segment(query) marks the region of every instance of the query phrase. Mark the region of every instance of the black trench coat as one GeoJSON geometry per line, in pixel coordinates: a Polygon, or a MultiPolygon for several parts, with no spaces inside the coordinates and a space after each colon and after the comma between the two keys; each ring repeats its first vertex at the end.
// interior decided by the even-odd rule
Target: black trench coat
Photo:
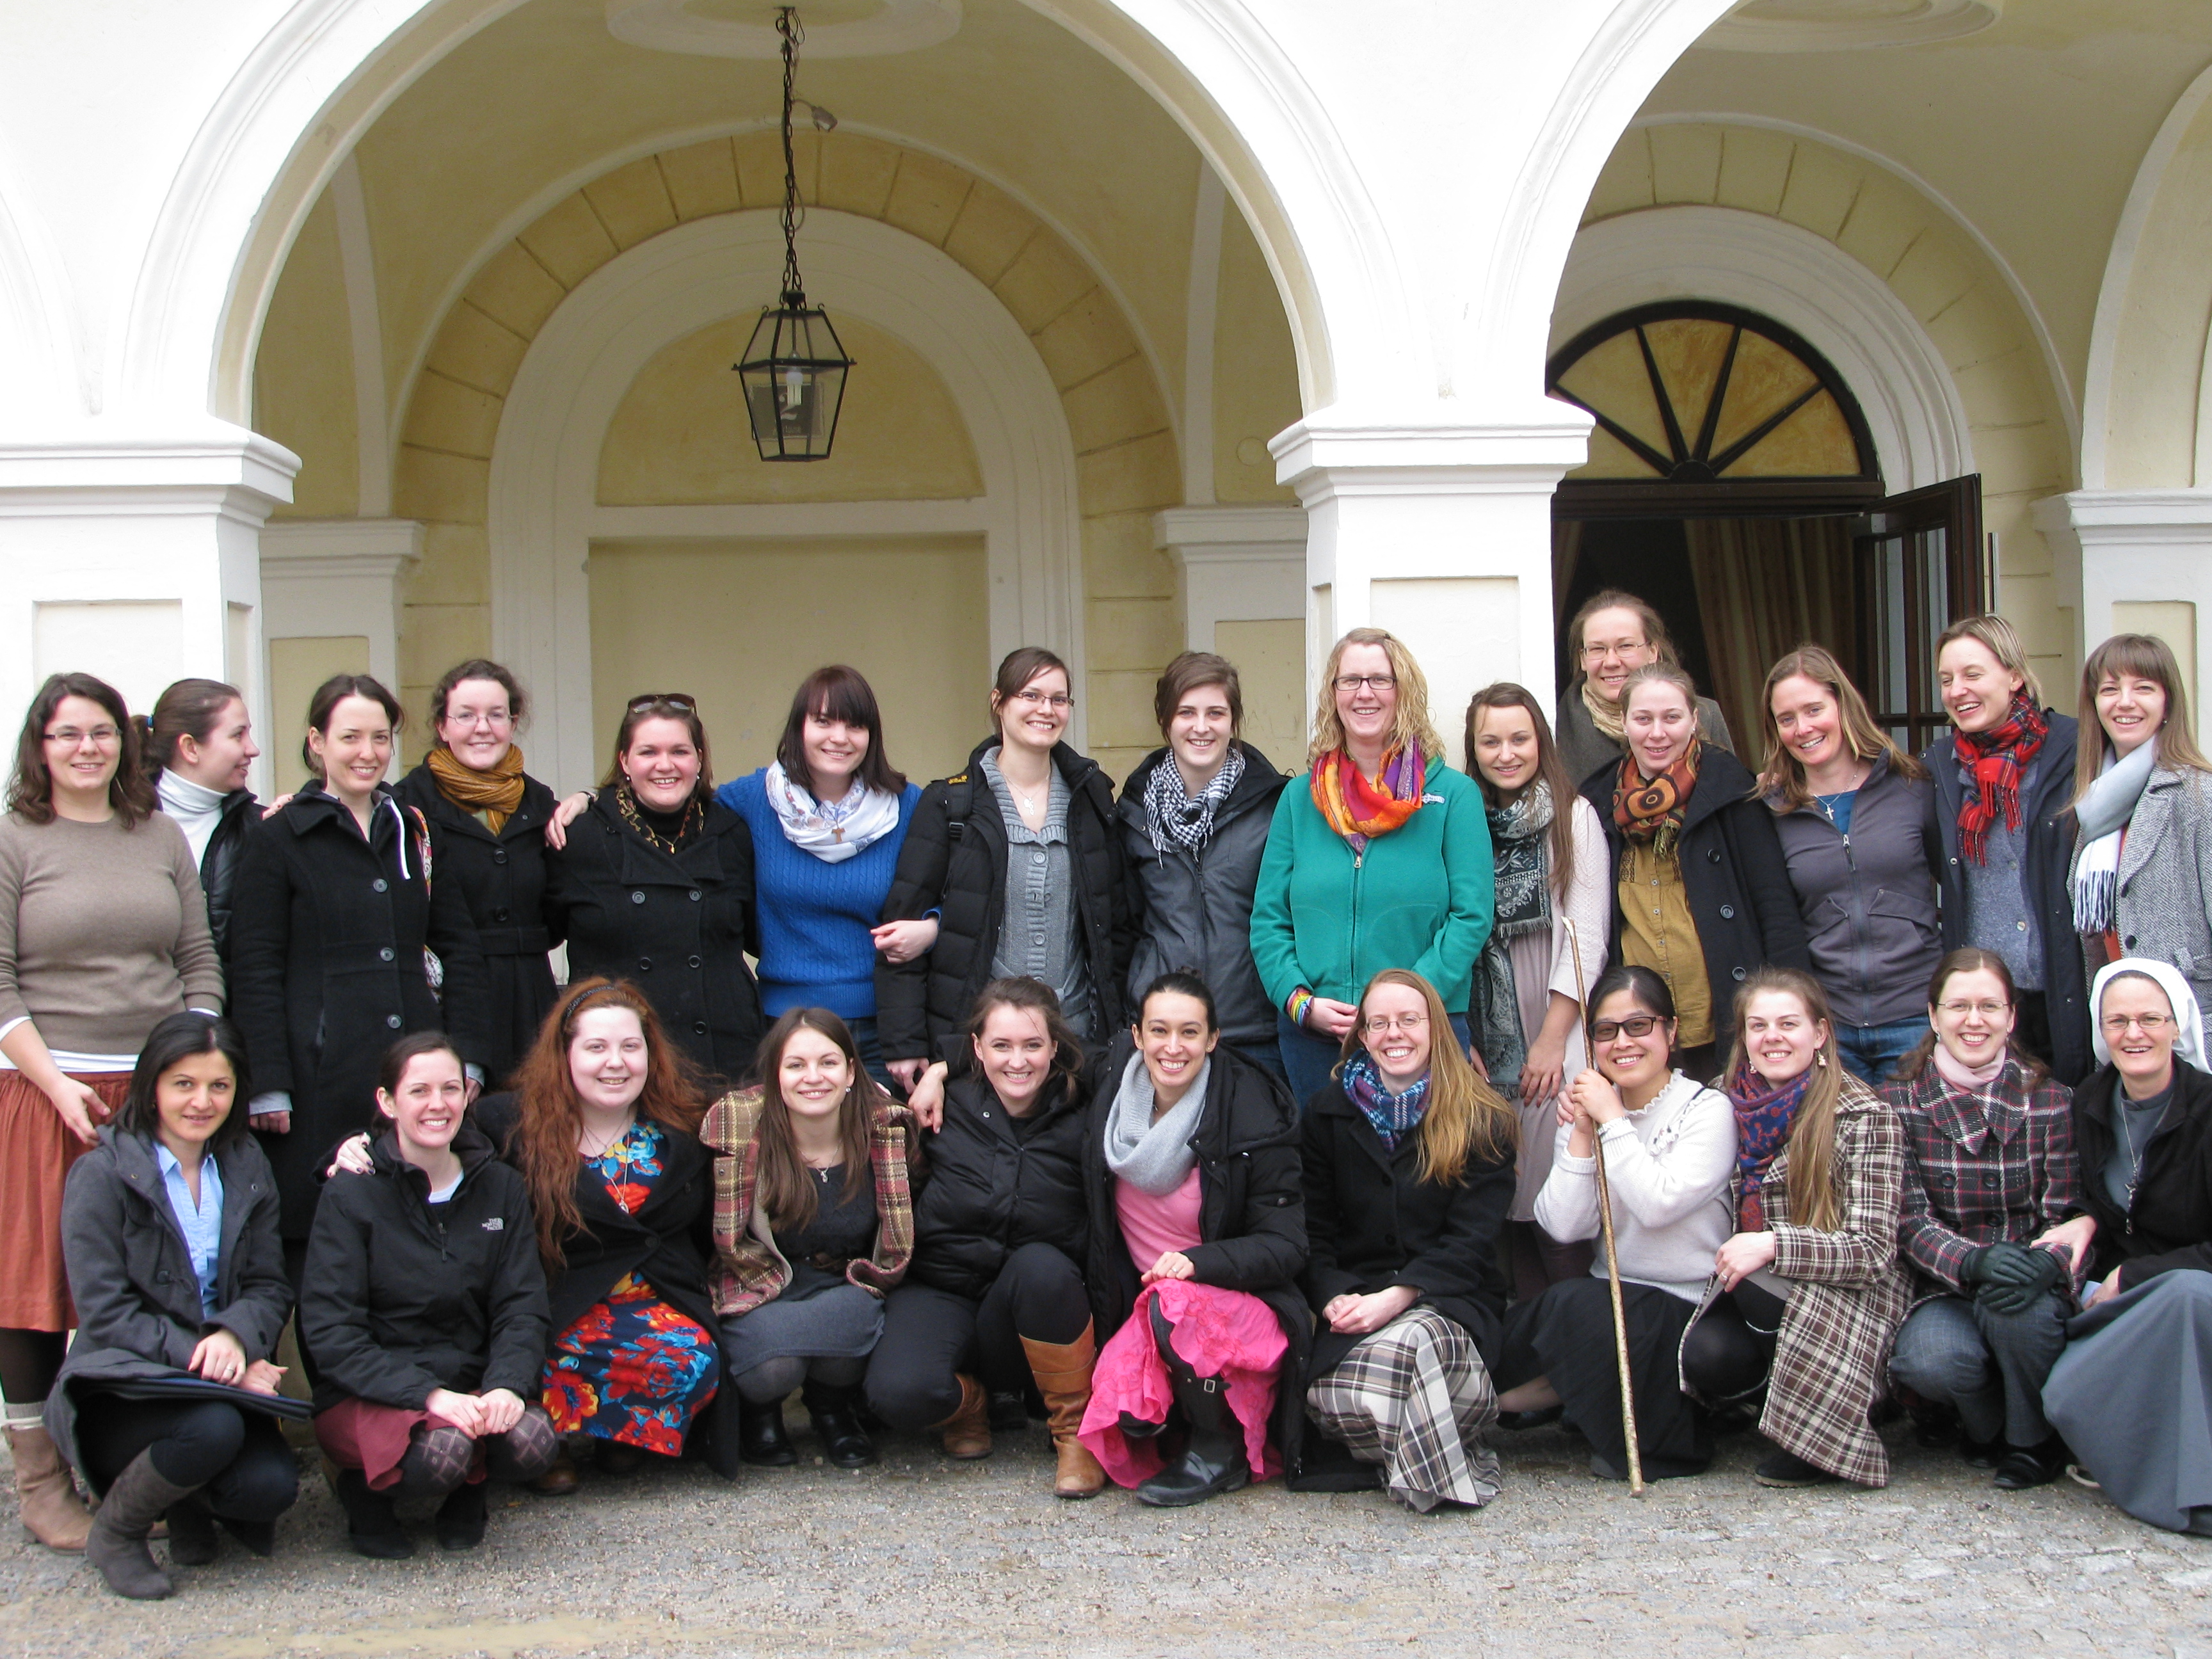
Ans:
{"type": "Polygon", "coordinates": [[[469,908],[485,963],[488,999],[484,1019],[488,1051],[485,1068],[492,1088],[501,1087],[532,1044],[557,997],[548,952],[562,940],[556,915],[548,900],[548,851],[543,834],[556,804],[550,787],[526,776],[522,802],[495,835],[474,814],[444,795],[426,763],[403,777],[393,792],[401,803],[419,808],[441,836],[435,879],[454,883],[469,908]]]}
{"type": "Polygon", "coordinates": [[[757,986],[744,954],[757,948],[751,835],[743,817],[714,802],[706,804],[703,832],[675,856],[651,844],[622,821],[614,790],[605,790],[569,828],[566,848],[549,857],[549,907],[568,942],[570,983],[594,975],[629,980],[645,994],[672,1040],[708,1074],[732,1084],[748,1079],[764,1029],[757,986]]]}
{"type": "MultiPolygon", "coordinates": [[[[337,1142],[372,1125],[380,1063],[392,1042],[408,1032],[446,1029],[466,1062],[485,1064],[485,972],[459,884],[425,875],[422,836],[416,817],[380,790],[367,841],[343,805],[312,781],[286,806],[249,830],[232,901],[229,1011],[246,1044],[254,1094],[283,1091],[292,1097],[289,1133],[263,1136],[282,1196],[284,1237],[306,1239],[319,1190],[318,1176],[337,1142]],[[443,965],[443,993],[433,993],[422,955],[427,945],[443,965]]],[[[444,840],[434,826],[428,837],[431,871],[444,861],[444,840]]]]}

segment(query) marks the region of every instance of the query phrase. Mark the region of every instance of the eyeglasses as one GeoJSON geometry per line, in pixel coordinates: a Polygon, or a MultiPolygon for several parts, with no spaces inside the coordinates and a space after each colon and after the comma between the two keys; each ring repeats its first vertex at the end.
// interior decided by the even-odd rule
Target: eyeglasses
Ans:
{"type": "Polygon", "coordinates": [[[511,710],[504,708],[481,710],[465,710],[449,711],[444,719],[446,724],[459,724],[467,727],[480,726],[499,726],[512,724],[511,710]]]}
{"type": "Polygon", "coordinates": [[[1586,663],[1595,664],[1613,658],[1625,659],[1632,654],[1650,650],[1649,641],[1618,641],[1609,644],[1592,642],[1585,644],[1582,651],[1582,659],[1586,663]]]}
{"type": "Polygon", "coordinates": [[[690,694],[679,693],[641,694],[630,699],[626,707],[626,712],[635,712],[641,709],[657,707],[672,708],[688,714],[696,712],[696,700],[690,694]]]}
{"type": "Polygon", "coordinates": [[[1362,1030],[1364,1034],[1372,1036],[1379,1036],[1400,1029],[1410,1036],[1417,1033],[1428,1024],[1428,1016],[1423,1012],[1413,1012],[1397,1018],[1380,1017],[1366,1018],[1362,1021],[1362,1030]]]}
{"type": "Polygon", "coordinates": [[[1955,1019],[1963,1019],[1971,1015],[1978,1015],[1985,1019],[1993,1021],[2000,1018],[2011,1009],[2012,1005],[2007,1002],[1988,1001],[1972,1003],[1962,1001],[1951,1001],[1936,1005],[1939,1012],[1955,1019]]]}
{"type": "Polygon", "coordinates": [[[1623,1034],[1633,1038],[1641,1038],[1649,1035],[1661,1023],[1656,1016],[1638,1015],[1621,1021],[1599,1021],[1591,1027],[1591,1037],[1595,1043],[1609,1042],[1623,1034]]]}
{"type": "Polygon", "coordinates": [[[1048,706],[1054,710],[1062,711],[1071,708],[1074,703],[1073,696],[1066,694],[1048,694],[1030,690],[1024,690],[1013,694],[1012,700],[1036,708],[1048,706]]]}
{"type": "Polygon", "coordinates": [[[60,744],[70,748],[78,747],[88,739],[95,747],[105,748],[117,744],[121,736],[118,728],[112,725],[102,725],[86,730],[65,726],[44,733],[45,741],[60,744]]]}
{"type": "Polygon", "coordinates": [[[2130,1026],[2136,1027],[2146,1036],[2155,1037],[2178,1023],[2170,1016],[2154,1013],[2138,1016],[2115,1015],[2104,1017],[2100,1022],[2103,1030],[2108,1036],[2117,1037],[2124,1035],[2130,1026]]]}
{"type": "Polygon", "coordinates": [[[1355,693],[1364,686],[1368,686],[1377,691],[1390,691],[1395,688],[1395,676],[1387,673],[1370,675],[1346,675],[1336,678],[1334,683],[1337,690],[1346,693],[1355,693]]]}

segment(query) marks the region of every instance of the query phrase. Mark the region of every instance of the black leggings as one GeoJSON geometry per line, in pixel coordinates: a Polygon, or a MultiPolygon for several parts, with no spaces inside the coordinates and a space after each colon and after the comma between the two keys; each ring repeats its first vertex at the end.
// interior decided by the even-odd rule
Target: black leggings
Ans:
{"type": "Polygon", "coordinates": [[[913,1432],[942,1423],[959,1407],[962,1396],[957,1373],[976,1374],[992,1392],[1014,1392],[1028,1387],[1032,1378],[1022,1338],[1059,1346],[1074,1342],[1092,1322],[1087,1292],[1079,1270],[1066,1255],[1050,1244],[1034,1243],[1014,1250],[980,1302],[910,1280],[888,1293],[883,1332],[870,1358],[865,1389],[871,1410],[892,1428],[913,1432]]]}
{"type": "Polygon", "coordinates": [[[46,1400],[53,1388],[66,1352],[66,1333],[8,1328],[0,1329],[0,1397],[16,1406],[33,1406],[46,1400]]]}
{"type": "Polygon", "coordinates": [[[155,1472],[174,1486],[201,1490],[210,1507],[219,1516],[244,1522],[272,1522],[291,1507],[297,1496],[297,1462],[272,1418],[219,1401],[195,1402],[131,1400],[104,1394],[80,1383],[76,1433],[84,1474],[103,1491],[143,1451],[149,1454],[155,1472]]]}
{"type": "Polygon", "coordinates": [[[1766,1385],[1786,1301],[1746,1280],[1719,1298],[1686,1334],[1680,1352],[1681,1375],[1688,1387],[1716,1407],[1749,1398],[1766,1385]]]}

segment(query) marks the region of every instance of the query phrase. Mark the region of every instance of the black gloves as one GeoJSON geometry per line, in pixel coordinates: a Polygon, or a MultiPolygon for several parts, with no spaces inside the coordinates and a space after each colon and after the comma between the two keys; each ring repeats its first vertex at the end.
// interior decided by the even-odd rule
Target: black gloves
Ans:
{"type": "Polygon", "coordinates": [[[2064,1271],[2064,1263],[2057,1252],[2008,1243],[1983,1247],[1971,1253],[1962,1268],[1962,1278],[1978,1285],[1975,1300],[1993,1313],[2008,1316],[2023,1312],[2058,1284],[2064,1271]]]}

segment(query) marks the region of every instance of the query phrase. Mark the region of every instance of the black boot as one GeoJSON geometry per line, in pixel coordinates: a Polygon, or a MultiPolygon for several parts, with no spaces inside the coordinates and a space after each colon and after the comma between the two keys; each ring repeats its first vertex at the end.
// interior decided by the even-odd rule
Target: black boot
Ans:
{"type": "Polygon", "coordinates": [[[398,1521],[389,1494],[371,1490],[362,1470],[343,1468],[337,1474],[336,1492],[346,1516],[349,1542],[356,1553],[374,1559],[401,1559],[415,1554],[414,1544],[398,1521]]]}
{"type": "Polygon", "coordinates": [[[1126,1440],[1139,1440],[1154,1438],[1162,1433],[1167,1425],[1164,1421],[1155,1422],[1138,1418],[1127,1412],[1120,1412],[1118,1415],[1117,1426],[1126,1440]]]}
{"type": "Polygon", "coordinates": [[[859,1468],[879,1462],[878,1450],[861,1425],[856,1407],[860,1389],[855,1385],[833,1386],[811,1378],[803,1384],[802,1398],[829,1463],[842,1468],[859,1468]]]}
{"type": "Polygon", "coordinates": [[[2054,1433],[2039,1446],[2027,1449],[2006,1446],[2006,1454],[1997,1466],[1992,1484],[2000,1490],[2021,1491],[2048,1484],[2062,1474],[2071,1456],[2063,1440],[2054,1433]]]}
{"type": "Polygon", "coordinates": [[[172,1505],[167,1513],[169,1554],[172,1565],[201,1565],[211,1564],[218,1559],[219,1545],[215,1516],[198,1494],[172,1505]]]}
{"type": "Polygon", "coordinates": [[[1242,1428],[1227,1401],[1225,1380],[1218,1376],[1201,1378],[1175,1351],[1170,1341],[1173,1329],[1156,1298],[1150,1311],[1156,1346],[1168,1374],[1176,1403],[1188,1425],[1188,1441],[1181,1458],[1139,1486],[1136,1496],[1149,1505],[1169,1507],[1188,1506],[1244,1486],[1250,1480],[1242,1428]]]}
{"type": "Polygon", "coordinates": [[[481,1545],[488,1522],[485,1485],[465,1481],[443,1501],[434,1519],[435,1539],[442,1548],[451,1551],[471,1550],[481,1545]]]}
{"type": "Polygon", "coordinates": [[[787,1467],[796,1463],[799,1457],[786,1430],[781,1401],[761,1404],[739,1398],[739,1456],[744,1462],[758,1467],[787,1467]]]}
{"type": "Polygon", "coordinates": [[[142,1451],[111,1483],[93,1520],[85,1548],[86,1559],[97,1568],[111,1591],[131,1599],[164,1599],[173,1593],[173,1584],[153,1558],[146,1542],[153,1523],[195,1490],[173,1485],[158,1474],[149,1451],[142,1451]]]}

